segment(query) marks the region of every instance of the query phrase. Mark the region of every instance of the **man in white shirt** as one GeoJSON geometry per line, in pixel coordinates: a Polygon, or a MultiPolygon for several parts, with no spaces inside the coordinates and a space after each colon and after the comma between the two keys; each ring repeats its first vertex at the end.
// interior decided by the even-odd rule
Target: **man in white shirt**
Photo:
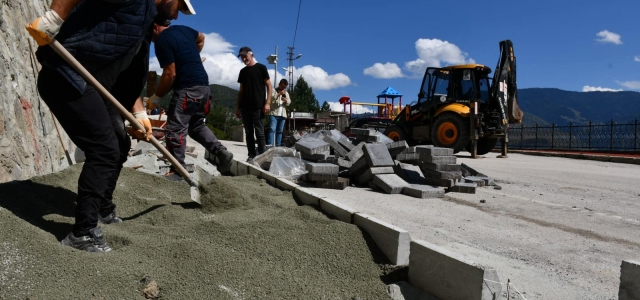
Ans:
{"type": "Polygon", "coordinates": [[[266,144],[269,145],[282,146],[282,137],[286,116],[286,106],[290,106],[291,102],[288,92],[286,90],[288,83],[287,79],[282,79],[279,83],[279,87],[273,90],[271,100],[271,111],[269,114],[269,123],[270,129],[266,139],[267,139],[266,144]],[[274,142],[274,132],[275,134],[275,145],[274,142]]]}

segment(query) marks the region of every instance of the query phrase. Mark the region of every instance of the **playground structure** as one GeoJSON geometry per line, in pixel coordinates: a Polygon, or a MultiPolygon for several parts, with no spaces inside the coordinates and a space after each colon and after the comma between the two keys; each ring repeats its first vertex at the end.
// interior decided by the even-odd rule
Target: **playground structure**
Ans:
{"type": "Polygon", "coordinates": [[[353,102],[351,98],[347,96],[344,96],[339,99],[339,103],[344,105],[343,112],[347,114],[347,105],[349,105],[349,118],[352,119],[353,109],[353,105],[370,106],[377,107],[377,118],[393,119],[400,113],[402,106],[402,95],[394,89],[392,87],[388,86],[384,91],[377,96],[378,103],[357,102],[353,102]],[[395,98],[399,98],[399,104],[396,108],[395,103],[395,98]],[[380,103],[382,98],[384,98],[384,103],[380,103]],[[390,98],[391,103],[387,103],[390,98]]]}

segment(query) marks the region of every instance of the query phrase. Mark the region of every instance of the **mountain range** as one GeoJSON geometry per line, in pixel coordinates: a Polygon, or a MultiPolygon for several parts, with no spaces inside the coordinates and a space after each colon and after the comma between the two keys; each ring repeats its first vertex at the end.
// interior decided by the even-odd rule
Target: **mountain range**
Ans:
{"type": "MultiPolygon", "coordinates": [[[[570,121],[576,124],[585,124],[591,121],[598,124],[609,123],[612,119],[618,123],[633,122],[635,118],[640,118],[640,92],[580,92],[566,91],[554,88],[527,88],[518,90],[518,101],[520,108],[525,112],[523,124],[527,126],[540,125],[549,125],[553,122],[557,125],[568,125],[570,121]]],[[[237,98],[237,90],[222,85],[212,84],[211,93],[215,101],[219,101],[223,106],[235,109],[237,98]]]]}

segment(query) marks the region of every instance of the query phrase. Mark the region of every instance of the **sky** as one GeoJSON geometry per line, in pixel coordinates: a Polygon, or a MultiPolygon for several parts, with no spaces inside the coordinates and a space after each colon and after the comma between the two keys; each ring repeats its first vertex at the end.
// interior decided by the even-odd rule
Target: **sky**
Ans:
{"type": "MultiPolygon", "coordinates": [[[[287,47],[294,47],[294,56],[303,55],[294,61],[293,76],[297,79],[301,74],[311,87],[320,103],[329,102],[333,110],[343,110],[337,99],[348,95],[353,101],[377,103],[377,95],[390,86],[402,94],[403,105],[416,101],[425,68],[468,63],[480,63],[494,69],[498,61],[500,41],[508,39],[513,42],[517,63],[517,88],[553,88],[581,92],[604,91],[640,91],[640,28],[638,24],[639,0],[581,1],[566,0],[512,1],[482,1],[372,0],[368,1],[330,0],[221,1],[190,0],[197,14],[189,16],[181,14],[172,24],[189,26],[205,34],[206,40],[201,56],[208,58],[204,63],[211,84],[219,84],[238,89],[237,76],[243,65],[236,55],[241,46],[251,46],[257,60],[268,67],[273,83],[274,75],[278,81],[288,72],[287,47]],[[278,54],[277,75],[266,57],[272,54],[278,54]]],[[[161,69],[152,51],[151,69],[161,73],[161,69]]],[[[361,107],[362,112],[372,107],[361,107]]]]}

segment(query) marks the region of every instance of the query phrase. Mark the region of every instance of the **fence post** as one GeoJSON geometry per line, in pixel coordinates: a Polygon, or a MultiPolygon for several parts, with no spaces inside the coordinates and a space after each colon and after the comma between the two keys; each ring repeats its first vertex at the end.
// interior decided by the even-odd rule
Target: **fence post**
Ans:
{"type": "Polygon", "coordinates": [[[525,128],[524,124],[521,124],[520,130],[521,128],[520,144],[520,149],[523,149],[523,136],[524,128],[525,128]]]}
{"type": "Polygon", "coordinates": [[[551,148],[553,151],[554,147],[554,143],[555,127],[555,123],[552,122],[552,133],[551,148]]]}
{"type": "Polygon", "coordinates": [[[588,138],[588,148],[590,151],[591,147],[591,137],[592,125],[592,121],[589,121],[588,138]]]}
{"type": "Polygon", "coordinates": [[[610,152],[612,152],[613,148],[613,129],[614,123],[613,119],[611,119],[610,128],[610,152]]]}
{"type": "Polygon", "coordinates": [[[571,150],[572,144],[572,121],[570,121],[569,128],[569,150],[571,150]]]}
{"type": "Polygon", "coordinates": [[[538,124],[536,121],[535,128],[535,140],[534,149],[537,149],[538,139],[538,124]]]}
{"type": "Polygon", "coordinates": [[[638,135],[638,118],[635,118],[634,135],[634,151],[637,151],[637,147],[638,141],[637,143],[638,135]]]}

